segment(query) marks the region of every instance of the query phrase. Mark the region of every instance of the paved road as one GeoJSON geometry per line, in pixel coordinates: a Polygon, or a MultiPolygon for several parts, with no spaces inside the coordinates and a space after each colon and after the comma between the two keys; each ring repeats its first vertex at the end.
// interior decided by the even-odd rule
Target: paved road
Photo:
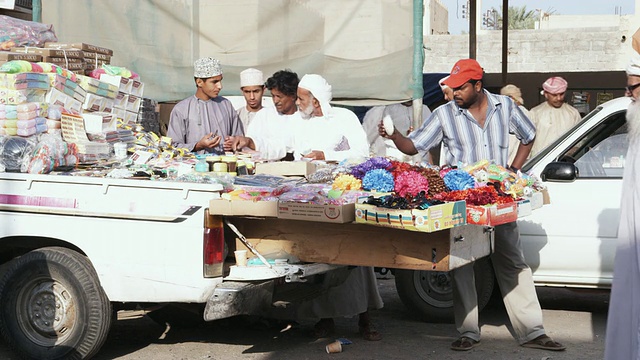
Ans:
{"type": "MultiPolygon", "coordinates": [[[[493,302],[481,315],[483,338],[481,346],[466,353],[460,353],[449,350],[449,344],[455,340],[456,334],[453,324],[430,324],[415,320],[401,302],[395,290],[394,280],[380,280],[381,293],[385,304],[385,308],[372,314],[385,339],[379,342],[366,342],[357,335],[356,319],[338,319],[337,324],[337,336],[351,340],[353,344],[345,346],[342,353],[328,355],[323,348],[333,339],[312,340],[309,336],[313,323],[303,323],[283,332],[282,325],[237,318],[209,323],[200,327],[188,329],[170,329],[157,325],[147,317],[135,312],[120,312],[120,320],[114,325],[106,343],[95,359],[101,360],[114,359],[128,360],[149,359],[157,360],[192,359],[282,359],[309,360],[333,358],[352,359],[425,359],[451,360],[455,359],[474,360],[500,359],[519,360],[558,360],[597,359],[603,357],[604,337],[608,296],[608,292],[585,291],[577,292],[561,289],[539,289],[539,297],[544,310],[545,325],[549,334],[566,345],[569,350],[558,353],[519,347],[510,335],[505,312],[499,301],[493,302]]],[[[0,359],[18,359],[0,341],[0,359]]]]}

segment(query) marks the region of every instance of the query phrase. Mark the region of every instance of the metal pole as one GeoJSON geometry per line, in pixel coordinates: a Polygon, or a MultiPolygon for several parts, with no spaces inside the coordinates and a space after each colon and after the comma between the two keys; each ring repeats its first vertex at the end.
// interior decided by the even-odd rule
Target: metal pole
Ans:
{"type": "Polygon", "coordinates": [[[413,110],[413,125],[414,129],[419,128],[422,123],[422,99],[424,94],[423,85],[423,68],[424,64],[423,41],[423,0],[413,0],[413,15],[413,44],[414,48],[413,59],[413,102],[412,106],[413,110]]]}
{"type": "Polygon", "coordinates": [[[476,0],[470,0],[469,5],[469,58],[476,59],[477,55],[476,54],[477,32],[477,24],[476,26],[477,21],[476,16],[477,16],[476,5],[476,0]]]}
{"type": "Polygon", "coordinates": [[[42,22],[42,7],[41,0],[32,0],[32,21],[37,22],[42,22]]]}
{"type": "Polygon", "coordinates": [[[503,0],[502,26],[502,86],[507,85],[508,61],[508,29],[509,25],[508,18],[509,11],[508,10],[508,0],[503,0]]]}

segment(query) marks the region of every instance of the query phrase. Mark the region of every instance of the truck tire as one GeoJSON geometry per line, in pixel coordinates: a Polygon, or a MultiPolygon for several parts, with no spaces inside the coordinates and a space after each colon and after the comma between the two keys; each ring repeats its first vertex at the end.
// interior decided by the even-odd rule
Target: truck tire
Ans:
{"type": "Polygon", "coordinates": [[[49,247],[32,251],[11,261],[0,283],[0,331],[5,341],[24,358],[43,359],[87,359],[95,355],[105,341],[111,324],[112,316],[111,305],[98,280],[97,274],[87,258],[72,250],[58,247],[49,247]]]}
{"type": "MultiPolygon", "coordinates": [[[[395,273],[396,288],[401,300],[407,308],[424,321],[429,322],[453,322],[453,299],[450,272],[421,271],[417,270],[403,270],[397,269],[395,273]]],[[[489,258],[486,257],[476,261],[474,266],[479,310],[483,309],[489,302],[494,288],[495,280],[494,272],[489,258]]]]}

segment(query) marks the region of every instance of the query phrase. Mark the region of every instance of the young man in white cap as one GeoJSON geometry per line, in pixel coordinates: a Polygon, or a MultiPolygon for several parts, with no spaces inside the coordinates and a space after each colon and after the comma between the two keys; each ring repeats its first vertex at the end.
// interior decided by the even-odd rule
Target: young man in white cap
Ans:
{"type": "Polygon", "coordinates": [[[257,112],[263,108],[262,101],[264,90],[265,89],[262,71],[253,68],[249,68],[240,72],[240,82],[241,90],[247,104],[237,109],[238,114],[243,124],[245,131],[249,128],[249,125],[257,112]]]}
{"type": "Polygon", "coordinates": [[[315,74],[307,74],[299,81],[297,93],[297,104],[302,120],[294,130],[294,147],[297,158],[301,157],[314,160],[331,160],[340,161],[351,158],[369,157],[369,147],[366,134],[356,115],[348,109],[333,107],[328,103],[332,100],[332,88],[322,76],[315,74]]]}
{"type": "MultiPolygon", "coordinates": [[[[467,163],[472,164],[482,160],[493,160],[499,165],[507,167],[508,152],[507,148],[509,131],[513,131],[521,142],[516,156],[510,167],[515,170],[525,162],[535,136],[535,127],[509,97],[489,93],[483,86],[483,69],[475,59],[464,59],[457,62],[452,69],[449,78],[443,83],[453,89],[454,100],[434,110],[429,120],[407,137],[396,131],[389,137],[381,123],[379,127],[380,135],[390,138],[402,152],[412,154],[438,146],[443,141],[443,151],[447,164],[467,163]]],[[[521,346],[557,351],[564,350],[564,346],[547,336],[543,325],[542,312],[536,293],[531,270],[524,259],[517,222],[495,226],[495,241],[494,252],[490,255],[505,307],[516,337],[521,346]]],[[[481,338],[473,263],[452,270],[452,281],[454,316],[459,338],[451,344],[451,349],[458,351],[467,351],[479,345],[481,338]]]]}
{"type": "Polygon", "coordinates": [[[542,85],[544,94],[546,101],[530,110],[530,117],[536,127],[536,139],[531,151],[530,157],[534,156],[579,122],[581,121],[581,116],[578,110],[565,102],[565,94],[568,84],[566,80],[561,77],[550,77],[542,85]]]}
{"type": "MultiPolygon", "coordinates": [[[[640,359],[640,300],[640,236],[640,222],[638,218],[638,204],[640,204],[640,179],[637,174],[640,166],[640,55],[634,52],[626,70],[627,76],[626,96],[630,97],[632,101],[627,110],[626,116],[629,146],[625,158],[625,167],[623,176],[622,195],[614,273],[607,321],[604,360],[631,359],[640,359]]],[[[640,30],[633,35],[634,50],[640,51],[640,45],[637,41],[640,34],[640,30]]]]}
{"type": "Polygon", "coordinates": [[[208,56],[197,60],[194,64],[194,79],[196,87],[195,95],[181,101],[174,107],[171,113],[167,134],[172,140],[174,146],[184,148],[196,153],[224,154],[223,143],[225,137],[243,135],[244,131],[242,124],[230,101],[218,95],[222,88],[222,72],[219,61],[208,56]]]}

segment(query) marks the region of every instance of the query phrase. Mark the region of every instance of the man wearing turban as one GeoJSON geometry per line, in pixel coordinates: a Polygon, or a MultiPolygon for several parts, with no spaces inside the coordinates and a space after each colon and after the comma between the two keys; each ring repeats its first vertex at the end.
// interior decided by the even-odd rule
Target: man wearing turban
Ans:
{"type": "Polygon", "coordinates": [[[542,150],[579,122],[581,121],[581,116],[578,110],[565,102],[565,94],[568,84],[566,80],[561,77],[551,77],[542,84],[544,94],[546,101],[530,110],[530,116],[532,121],[536,127],[536,137],[530,155],[532,157],[542,150]]]}
{"type": "Polygon", "coordinates": [[[344,108],[332,107],[329,103],[332,99],[332,87],[322,76],[315,74],[306,74],[300,81],[297,92],[298,97],[297,104],[302,119],[294,129],[294,149],[296,158],[303,158],[315,160],[327,160],[342,161],[346,159],[366,157],[369,155],[369,147],[366,134],[356,115],[351,111],[344,108]]]}
{"type": "MultiPolygon", "coordinates": [[[[640,201],[640,176],[637,172],[640,168],[640,101],[640,55],[635,52],[626,70],[627,76],[626,96],[630,97],[632,101],[626,113],[629,145],[625,159],[625,167],[623,175],[622,195],[617,248],[615,256],[614,274],[606,328],[605,355],[605,360],[629,359],[640,360],[640,237],[640,222],[637,218],[638,208],[640,201]]],[[[640,47],[636,43],[637,32],[634,36],[634,48],[637,52],[640,47]]]]}
{"type": "Polygon", "coordinates": [[[172,143],[175,147],[186,148],[190,151],[203,154],[204,153],[224,154],[223,142],[226,137],[244,134],[243,126],[236,111],[229,100],[218,95],[222,88],[222,71],[218,60],[208,57],[197,60],[194,64],[194,79],[196,87],[195,95],[181,101],[174,107],[171,113],[167,136],[172,139],[172,143]]]}

